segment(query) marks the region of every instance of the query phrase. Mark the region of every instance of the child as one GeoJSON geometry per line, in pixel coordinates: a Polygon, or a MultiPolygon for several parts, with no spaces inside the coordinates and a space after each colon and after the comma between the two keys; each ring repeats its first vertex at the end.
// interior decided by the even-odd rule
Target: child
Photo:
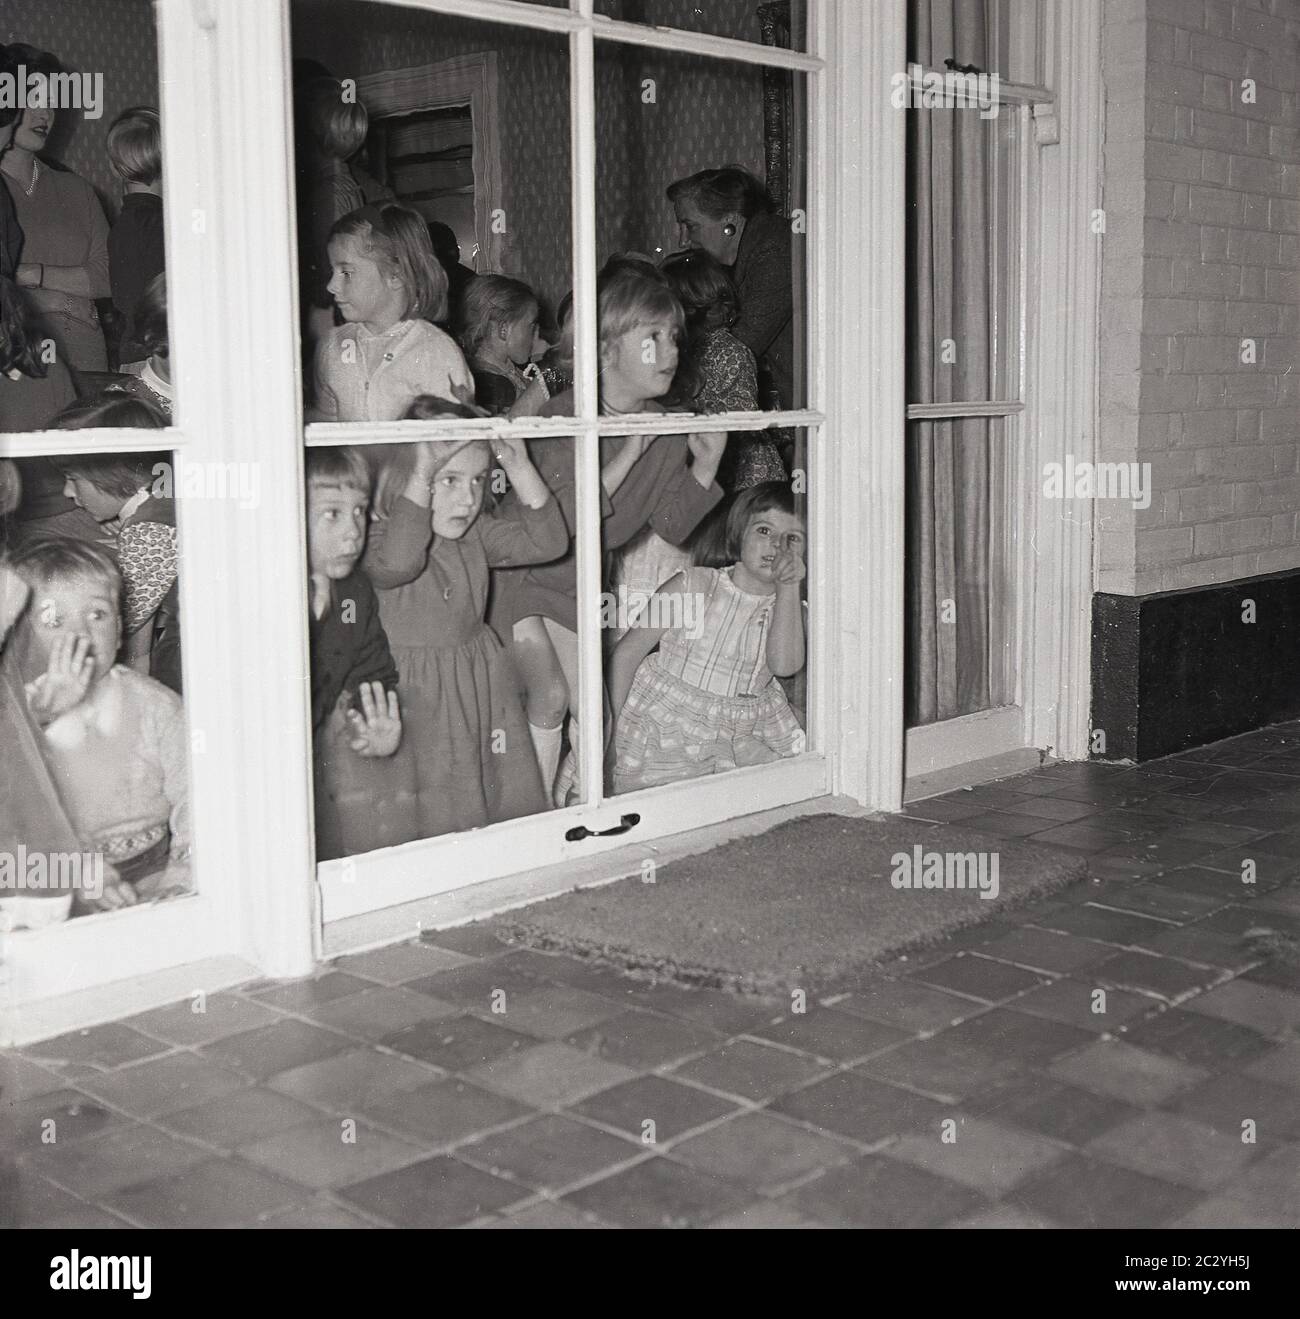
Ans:
{"type": "Polygon", "coordinates": [[[134,323],[136,350],[144,356],[139,360],[124,360],[120,369],[124,378],[110,386],[110,391],[130,394],[157,410],[170,423],[173,411],[174,393],[170,373],[166,275],[160,273],[150,281],[136,303],[134,323]]]}
{"type": "Polygon", "coordinates": [[[559,337],[544,355],[539,364],[543,381],[549,398],[573,389],[575,384],[574,369],[574,337],[573,296],[570,291],[560,302],[557,313],[559,337]]]}
{"type": "MultiPolygon", "coordinates": [[[[468,829],[540,811],[546,804],[519,695],[519,682],[509,656],[485,621],[490,567],[546,562],[565,553],[568,537],[560,509],[530,460],[522,440],[499,438],[492,441],[439,441],[393,446],[382,466],[365,569],[379,590],[380,613],[400,674],[406,727],[416,764],[421,837],[468,829]],[[493,454],[513,486],[508,514],[481,509],[493,454]]],[[[432,399],[417,399],[409,417],[424,420],[447,415],[475,415],[471,410],[432,399]]]]}
{"type": "Polygon", "coordinates": [[[460,315],[459,339],[473,372],[476,402],[493,414],[509,412],[531,387],[534,396],[526,410],[532,414],[549,396],[539,382],[540,370],[530,361],[537,340],[540,308],[537,298],[525,283],[498,275],[483,275],[471,281],[463,291],[460,315]]]}
{"type": "Polygon", "coordinates": [[[616,717],[614,791],[624,792],[766,762],[795,754],[802,742],[802,732],[776,676],[791,676],[804,666],[805,643],[799,582],[804,578],[804,530],[787,484],[773,482],[748,488],[735,502],[727,523],[733,563],[726,569],[689,568],[659,589],[658,617],[670,616],[673,597],[681,597],[682,627],[633,627],[616,646],[610,664],[610,700],[616,717]]]}
{"type": "MultiPolygon", "coordinates": [[[[493,603],[493,622],[499,634],[513,636],[515,655],[525,681],[530,728],[545,783],[551,783],[558,765],[564,722],[578,678],[577,614],[574,553],[571,545],[568,555],[544,567],[497,574],[493,603]]],[[[723,435],[609,437],[603,441],[601,542],[605,551],[620,549],[648,524],[672,544],[680,544],[723,495],[714,479],[725,442],[723,435]]],[[[601,287],[598,302],[600,335],[601,411],[606,414],[664,411],[659,400],[672,386],[684,322],[682,308],[664,282],[633,269],[616,272],[601,287]]],[[[572,443],[566,440],[540,439],[533,442],[538,469],[563,507],[571,535],[576,524],[572,443]]],[[[542,415],[573,415],[573,396],[563,393],[546,404],[542,415]]],[[[567,800],[567,782],[555,785],[556,805],[567,800]]],[[[576,723],[569,739],[576,747],[576,723]]]]}
{"type": "Polygon", "coordinates": [[[124,182],[124,195],[120,212],[108,236],[109,275],[113,305],[122,318],[122,332],[118,352],[118,362],[134,362],[148,355],[138,335],[136,323],[137,307],[148,284],[163,272],[165,260],[160,119],[156,108],[140,105],[123,111],[111,124],[107,138],[107,149],[112,170],[124,182]]]}
{"type": "Polygon", "coordinates": [[[417,396],[426,395],[472,402],[474,382],[459,348],[451,338],[430,322],[446,316],[447,276],[434,257],[424,221],[412,210],[392,204],[379,207],[366,205],[335,223],[327,246],[333,274],[327,287],[346,323],[321,338],[315,365],[317,404],[315,421],[390,421],[405,418],[417,396]]]}
{"type": "MultiPolygon", "coordinates": [[[[67,496],[115,535],[116,552],[125,586],[125,630],[128,664],[181,693],[181,677],[178,618],[178,557],[175,504],[170,492],[169,466],[164,455],[153,453],[100,453],[71,456],[60,460],[67,496]],[[166,645],[154,633],[160,613],[169,625],[166,645]]],[[[66,409],[55,422],[55,428],[120,427],[161,429],[162,422],[158,415],[138,400],[105,394],[100,400],[66,409]]]]}
{"type": "Polygon", "coordinates": [[[380,618],[375,590],[358,565],[365,546],[371,485],[370,469],[358,450],[343,448],[308,448],[306,456],[312,715],[315,755],[316,856],[321,861],[402,843],[416,837],[414,770],[410,755],[394,759],[402,740],[402,724],[396,689],[398,674],[380,618]]]}
{"type": "Polygon", "coordinates": [[[10,554],[9,566],[30,588],[28,607],[14,634],[15,658],[31,714],[41,730],[42,749],[63,807],[78,837],[115,868],[99,897],[79,896],[80,910],[105,910],[190,891],[190,837],[186,732],[182,701],[162,684],[115,662],[120,640],[121,577],[111,558],[99,547],[69,538],[35,537],[10,554]]]}
{"type": "MultiPolygon", "coordinates": [[[[740,313],[735,286],[727,269],[704,249],[691,249],[666,258],[660,268],[683,305],[686,315],[688,341],[685,356],[696,366],[698,391],[683,402],[694,411],[705,413],[757,411],[759,406],[756,362],[753,352],[730,332],[740,313]]],[[[720,483],[731,492],[765,481],[786,481],[788,477],[775,442],[761,432],[732,435],[720,483]]]]}

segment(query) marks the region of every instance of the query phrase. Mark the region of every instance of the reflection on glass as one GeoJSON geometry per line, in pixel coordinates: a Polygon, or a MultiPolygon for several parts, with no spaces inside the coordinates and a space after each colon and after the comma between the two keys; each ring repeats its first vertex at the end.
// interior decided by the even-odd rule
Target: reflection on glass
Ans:
{"type": "Polygon", "coordinates": [[[0,48],[0,76],[9,87],[22,88],[22,98],[7,98],[0,112],[0,278],[4,290],[5,336],[29,343],[17,377],[0,390],[0,432],[43,430],[71,402],[114,385],[171,408],[166,343],[161,131],[157,102],[156,34],[151,0],[124,0],[107,19],[102,6],[86,0],[47,0],[35,29],[6,33],[12,44],[0,48]],[[93,65],[37,44],[53,31],[97,45],[93,65]]]}
{"type": "Polygon", "coordinates": [[[294,0],[295,143],[305,371],[312,420],[395,421],[423,394],[476,405],[495,415],[536,415],[571,382],[571,348],[562,344],[562,306],[571,287],[567,43],[565,38],[388,5],[294,0]]]}
{"type": "Polygon", "coordinates": [[[606,674],[613,725],[612,748],[608,759],[610,791],[622,793],[774,761],[801,753],[806,747],[806,504],[802,479],[751,482],[729,494],[689,540],[683,563],[660,564],[657,587],[619,592],[626,609],[609,635],[606,674]]]}
{"type": "MultiPolygon", "coordinates": [[[[46,470],[58,473],[74,509],[17,519],[22,478],[16,463],[0,464],[0,706],[6,772],[0,777],[0,919],[17,928],[34,928],[78,916],[176,896],[191,891],[187,733],[182,702],[174,467],[167,453],[98,453],[46,459],[46,470]]],[[[132,398],[75,406],[56,420],[64,428],[161,426],[155,415],[132,398]]]]}
{"type": "Polygon", "coordinates": [[[664,27],[801,50],[806,49],[806,0],[775,0],[769,3],[759,3],[754,0],[595,0],[595,13],[617,20],[664,27]]]}
{"type": "MultiPolygon", "coordinates": [[[[564,682],[555,653],[536,661],[528,624],[574,596],[571,565],[538,569],[563,558],[568,548],[573,484],[570,440],[539,441],[532,457],[523,440],[424,441],[366,449],[312,448],[306,453],[318,858],[327,859],[513,819],[549,808],[539,763],[545,727],[554,728],[547,760],[554,777],[568,695],[551,690],[548,708],[536,680],[522,698],[519,666],[531,680],[549,658],[552,681],[564,682]]],[[[473,415],[469,408],[429,397],[416,401],[410,420],[473,415]]]]}

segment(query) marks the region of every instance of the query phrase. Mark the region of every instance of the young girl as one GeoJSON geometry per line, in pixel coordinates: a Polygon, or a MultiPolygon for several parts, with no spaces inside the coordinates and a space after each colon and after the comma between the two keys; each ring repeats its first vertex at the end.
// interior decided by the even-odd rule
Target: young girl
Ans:
{"type": "MultiPolygon", "coordinates": [[[[544,781],[550,784],[558,765],[564,723],[578,679],[577,613],[574,552],[570,551],[556,562],[519,572],[498,572],[494,585],[492,621],[499,635],[513,637],[515,655],[526,684],[529,723],[544,781]]],[[[607,437],[602,443],[602,548],[617,551],[648,524],[672,544],[680,544],[723,495],[714,479],[725,442],[723,434],[607,437]]],[[[684,322],[681,306],[664,282],[629,269],[612,275],[601,287],[598,299],[602,414],[663,412],[659,399],[671,389],[684,322]]],[[[576,524],[572,443],[566,440],[540,439],[532,443],[538,469],[564,509],[571,538],[576,524]]],[[[542,415],[573,415],[573,395],[561,393],[543,408],[542,415]]],[[[556,805],[563,805],[568,793],[567,779],[555,787],[556,805]]],[[[576,747],[576,721],[569,740],[576,747]]]]}
{"type": "MultiPolygon", "coordinates": [[[[660,268],[685,309],[687,326],[686,356],[697,368],[698,391],[684,403],[693,410],[704,413],[757,411],[759,406],[756,361],[753,352],[730,331],[740,315],[735,285],[727,269],[704,249],[692,249],[667,257],[660,268]]],[[[788,477],[776,445],[769,437],[760,432],[732,435],[720,481],[729,492],[767,481],[786,481],[788,477]]]]}
{"type": "Polygon", "coordinates": [[[102,856],[117,872],[98,898],[80,898],[81,909],[109,909],[189,891],[190,840],[186,729],[181,699],[161,684],[114,662],[120,640],[121,578],[112,560],[101,548],[69,538],[35,537],[10,554],[9,566],[31,590],[27,608],[13,635],[14,653],[32,717],[41,729],[42,750],[68,818],[83,844],[102,856]]]}
{"type": "Polygon", "coordinates": [[[656,617],[681,617],[681,627],[631,629],[614,650],[609,671],[610,700],[615,716],[615,792],[624,792],[770,761],[795,754],[803,736],[776,676],[792,675],[804,666],[805,643],[799,582],[804,578],[804,531],[787,484],[768,483],[749,488],[737,498],[727,522],[734,563],[725,569],[689,568],[659,589],[656,617]]]}
{"type": "Polygon", "coordinates": [[[154,408],[170,421],[173,412],[174,392],[170,375],[166,275],[160,273],[149,282],[135,304],[134,315],[134,332],[137,348],[146,355],[135,361],[124,361],[120,369],[124,380],[109,387],[111,391],[130,394],[154,408]]]}
{"type": "Polygon", "coordinates": [[[459,338],[473,373],[476,403],[494,414],[509,412],[518,415],[515,406],[532,389],[524,411],[533,414],[549,395],[540,382],[540,371],[531,361],[537,340],[540,308],[536,296],[525,283],[499,275],[481,275],[467,284],[461,300],[459,338]]]}
{"type": "MultiPolygon", "coordinates": [[[[178,562],[175,503],[169,492],[168,467],[157,454],[101,453],[73,456],[60,460],[65,479],[64,493],[102,525],[108,524],[116,540],[116,552],[125,586],[125,629],[128,664],[181,692],[177,578],[178,562]],[[165,641],[156,631],[161,618],[167,634],[165,641]]],[[[69,408],[55,421],[55,428],[120,427],[160,429],[163,423],[157,414],[136,399],[106,395],[99,400],[69,408]]]]}
{"type": "Polygon", "coordinates": [[[122,332],[116,360],[136,363],[150,353],[136,331],[137,308],[149,283],[164,271],[165,260],[160,117],[156,107],[136,106],[123,111],[111,124],[105,141],[110,164],[125,190],[117,220],[113,224],[108,237],[109,275],[113,305],[122,319],[122,332]]]}
{"type": "Polygon", "coordinates": [[[323,336],[317,351],[315,369],[317,403],[314,421],[390,421],[405,418],[416,398],[423,395],[472,402],[474,382],[456,342],[430,322],[446,316],[447,275],[434,257],[425,223],[417,213],[392,203],[381,207],[366,205],[335,223],[327,246],[333,275],[327,287],[346,323],[323,336]]]}
{"type": "MultiPolygon", "coordinates": [[[[528,457],[523,440],[501,438],[491,441],[436,441],[394,446],[382,458],[376,498],[376,519],[362,566],[379,591],[380,617],[396,662],[402,695],[403,724],[416,766],[420,837],[464,830],[544,810],[545,802],[519,693],[519,681],[508,654],[485,622],[490,567],[546,562],[564,553],[568,538],[560,509],[528,457]],[[509,511],[482,510],[491,457],[495,456],[513,486],[509,511]]],[[[436,399],[418,399],[409,414],[414,420],[474,413],[436,399]]]]}
{"type": "Polygon", "coordinates": [[[574,388],[574,342],[573,297],[571,291],[561,300],[557,312],[559,338],[544,355],[539,364],[543,381],[547,389],[548,397],[552,397],[574,388]]]}

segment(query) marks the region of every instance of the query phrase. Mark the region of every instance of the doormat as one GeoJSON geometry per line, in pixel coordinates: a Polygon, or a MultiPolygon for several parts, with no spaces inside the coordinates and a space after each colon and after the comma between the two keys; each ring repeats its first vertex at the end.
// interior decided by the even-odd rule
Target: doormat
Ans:
{"type": "Polygon", "coordinates": [[[741,994],[766,995],[798,989],[824,994],[861,969],[933,943],[962,928],[978,924],[1086,877],[1086,862],[1075,854],[948,825],[931,825],[898,817],[875,821],[825,814],[794,819],[758,836],[732,841],[707,852],[672,862],[653,875],[580,890],[500,916],[492,925],[500,938],[539,950],[562,953],[613,967],[638,978],[695,987],[724,988],[741,994]]]}

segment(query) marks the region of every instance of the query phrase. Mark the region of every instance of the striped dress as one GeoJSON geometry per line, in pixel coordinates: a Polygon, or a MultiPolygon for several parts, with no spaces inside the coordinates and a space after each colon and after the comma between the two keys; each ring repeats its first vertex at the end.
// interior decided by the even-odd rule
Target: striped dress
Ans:
{"type": "Polygon", "coordinates": [[[658,652],[649,656],[638,669],[615,731],[615,792],[625,792],[767,762],[795,754],[803,735],[782,689],[766,664],[766,646],[776,596],[747,594],[734,584],[733,569],[696,568],[687,569],[680,625],[664,631],[658,652]]]}

